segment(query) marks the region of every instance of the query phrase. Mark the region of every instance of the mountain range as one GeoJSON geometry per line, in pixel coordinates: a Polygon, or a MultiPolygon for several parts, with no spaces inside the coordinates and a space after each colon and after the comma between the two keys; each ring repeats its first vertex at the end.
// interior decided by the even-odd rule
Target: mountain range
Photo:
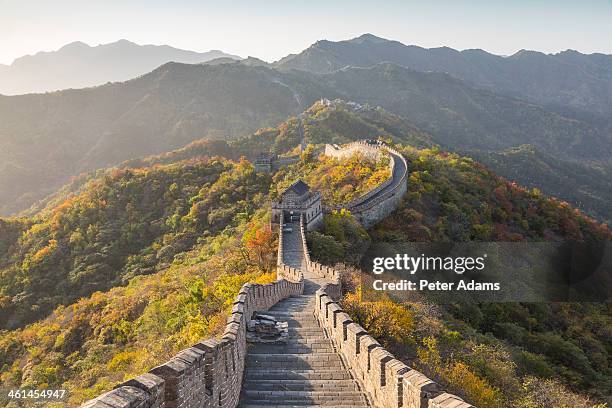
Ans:
{"type": "Polygon", "coordinates": [[[0,94],[10,95],[52,91],[71,88],[81,88],[99,85],[109,82],[124,81],[149,72],[163,64],[171,61],[196,64],[220,58],[240,59],[240,57],[215,50],[201,53],[174,48],[166,45],[139,45],[126,40],[120,40],[116,42],[91,47],[83,42],[75,42],[68,44],[56,51],[39,53],[18,58],[10,65],[0,65],[0,94]]]}
{"type": "MultiPolygon", "coordinates": [[[[398,358],[476,407],[601,407],[612,402],[609,354],[611,315],[608,303],[574,302],[532,303],[504,302],[436,302],[425,295],[396,303],[391,295],[372,302],[361,296],[363,285],[357,268],[374,255],[402,253],[413,243],[488,243],[523,244],[528,257],[513,259],[530,287],[535,272],[528,260],[538,255],[536,243],[572,243],[555,275],[585,259],[604,273],[611,236],[607,222],[612,219],[612,121],[609,113],[610,57],[569,52],[554,55],[526,52],[503,58],[480,51],[428,50],[368,35],[336,43],[321,41],[301,53],[270,64],[253,57],[241,60],[221,55],[205,61],[162,62],[127,81],[42,94],[0,96],[0,384],[15,389],[68,389],[67,406],[76,406],[160,364],[201,339],[221,336],[236,295],[245,282],[265,284],[276,280],[277,238],[270,226],[270,203],[290,184],[302,178],[328,202],[343,202],[381,183],[390,173],[387,156],[376,160],[361,154],[341,159],[317,155],[323,144],[376,138],[392,146],[406,159],[407,191],[392,213],[366,231],[347,210],[325,214],[320,230],[306,233],[313,259],[329,265],[344,264],[342,309],[398,358]],[[256,171],[252,160],[264,151],[291,158],[268,172],[256,171]]],[[[596,289],[609,294],[606,280],[596,289]]]]}
{"type": "MultiPolygon", "coordinates": [[[[557,72],[546,65],[533,65],[532,59],[493,56],[485,58],[504,66],[506,59],[515,58],[521,70],[494,68],[487,70],[471,52],[446,49],[427,50],[367,35],[352,40],[335,43],[320,41],[300,54],[287,57],[273,64],[252,58],[234,62],[226,57],[216,58],[203,64],[167,63],[149,73],[123,83],[113,83],[93,88],[17,96],[0,96],[0,210],[0,214],[15,214],[51,193],[79,174],[148,155],[166,152],[200,139],[231,140],[265,127],[275,126],[290,116],[296,115],[320,98],[338,98],[383,108],[430,136],[430,140],[445,149],[476,157],[502,175],[566,200],[602,220],[612,219],[612,207],[601,187],[611,184],[612,122],[603,113],[612,97],[604,96],[612,73],[608,66],[609,56],[575,54],[572,63],[563,65],[567,75],[577,81],[602,81],[595,89],[582,83],[573,85],[576,92],[587,92],[580,105],[548,93],[546,85],[537,92],[539,81],[535,80],[524,91],[540,93],[541,104],[534,97],[507,89],[484,80],[485,74],[469,79],[461,79],[459,70],[449,73],[458,62],[443,63],[442,54],[470,62],[475,68],[464,68],[465,72],[488,72],[493,77],[508,77],[507,83],[514,83],[512,75],[522,76],[522,71],[532,71],[534,76],[557,72]],[[525,166],[525,156],[507,153],[521,146],[529,146],[522,152],[538,151],[537,166],[525,166]],[[417,65],[415,54],[428,56],[428,63],[436,66],[417,65]]],[[[549,65],[570,57],[568,53],[549,55],[534,53],[549,65]]]]}
{"type": "MultiPolygon", "coordinates": [[[[321,231],[308,233],[309,244],[318,260],[357,262],[369,248],[390,248],[407,242],[584,240],[600,243],[611,237],[606,227],[553,198],[506,181],[471,158],[447,152],[434,145],[433,136],[419,130],[406,119],[376,107],[337,100],[323,100],[274,127],[261,128],[251,134],[228,141],[196,141],[180,149],[127,162],[81,177],[27,217],[0,219],[0,380],[5,386],[25,388],[39,384],[71,391],[66,406],[77,406],[128,378],[150,369],[201,338],[221,334],[236,294],[245,282],[266,283],[276,279],[276,239],[270,227],[269,200],[298,178],[305,178],[327,201],[370,188],[388,169],[385,159],[378,162],[359,155],[343,159],[312,155],[323,142],[340,143],[381,136],[405,156],[410,179],[404,200],[391,215],[366,232],[347,212],[326,215],[321,231]],[[304,135],[307,145],[299,160],[269,173],[256,172],[252,163],[239,157],[265,151],[294,155],[304,135]]],[[[465,356],[471,370],[480,375],[479,388],[493,392],[461,394],[466,400],[484,395],[494,402],[476,405],[482,407],[532,407],[537,405],[513,403],[526,394],[521,385],[523,376],[551,377],[570,385],[575,392],[602,399],[609,395],[609,366],[605,349],[610,318],[606,305],[572,304],[565,314],[546,304],[490,303],[480,306],[455,302],[432,313],[430,303],[418,302],[424,313],[403,321],[427,330],[410,330],[407,336],[393,336],[408,345],[403,353],[411,364],[429,361],[412,357],[410,345],[432,335],[454,355],[465,356]]],[[[398,326],[372,318],[380,327],[375,336],[382,342],[389,338],[378,335],[398,326]]],[[[401,305],[376,311],[383,316],[401,305]]],[[[550,406],[587,407],[557,403],[557,397],[550,406]]]]}
{"type": "Polygon", "coordinates": [[[459,51],[446,47],[428,49],[384,39],[368,33],[353,39],[339,42],[319,41],[297,55],[290,55],[277,62],[274,66],[284,69],[298,69],[313,72],[329,73],[349,66],[366,67],[382,62],[389,62],[419,71],[445,72],[476,86],[500,92],[563,111],[572,110],[608,115],[612,112],[612,56],[603,54],[586,55],[570,49],[556,54],[546,54],[534,51],[522,50],[508,57],[498,56],[479,49],[459,51]]]}

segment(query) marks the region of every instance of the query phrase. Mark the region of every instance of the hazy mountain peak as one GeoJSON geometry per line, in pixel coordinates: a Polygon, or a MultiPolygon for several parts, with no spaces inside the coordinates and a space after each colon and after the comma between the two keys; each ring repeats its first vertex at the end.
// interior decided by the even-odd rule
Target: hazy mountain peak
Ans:
{"type": "Polygon", "coordinates": [[[310,47],[318,47],[332,45],[335,43],[329,40],[324,39],[322,40],[318,40],[310,47]]]}
{"type": "MultiPolygon", "coordinates": [[[[79,50],[91,48],[89,45],[83,42],[79,41],[74,41],[61,47],[58,51],[75,50],[79,50]]],[[[48,54],[50,53],[52,52],[48,52],[48,54]]]]}
{"type": "Polygon", "coordinates": [[[582,56],[587,55],[573,49],[567,49],[565,50],[560,52],[554,55],[569,56],[582,56]]]}
{"type": "Polygon", "coordinates": [[[365,34],[347,41],[352,43],[361,44],[366,42],[375,43],[381,43],[392,42],[391,40],[385,39],[374,35],[370,33],[365,33],[365,34]]]}
{"type": "Polygon", "coordinates": [[[252,66],[270,66],[270,64],[258,58],[252,56],[248,56],[247,58],[240,61],[243,65],[252,66]]]}
{"type": "Polygon", "coordinates": [[[56,51],[38,53],[31,56],[26,56],[16,59],[11,66],[0,68],[0,93],[9,95],[51,91],[72,88],[83,88],[111,82],[123,81],[137,77],[148,72],[169,61],[193,64],[203,63],[213,59],[224,58],[236,60],[241,58],[218,50],[201,53],[176,48],[166,45],[139,45],[123,38],[115,42],[94,46],[78,41],[67,44],[56,51]]]}
{"type": "Polygon", "coordinates": [[[536,51],[523,49],[510,56],[500,56],[481,50],[468,50],[460,52],[447,46],[429,49],[384,39],[368,33],[349,40],[334,42],[318,42],[301,53],[283,58],[273,65],[282,69],[293,69],[318,73],[330,73],[348,66],[357,67],[371,67],[383,61],[389,62],[423,72],[444,72],[478,87],[499,92],[550,107],[563,113],[568,109],[580,112],[591,112],[608,118],[612,110],[612,56],[601,54],[585,55],[571,49],[558,54],[547,54],[536,51]]]}
{"type": "Polygon", "coordinates": [[[521,49],[514,54],[509,57],[512,58],[522,58],[537,57],[546,56],[543,53],[536,51],[524,49],[521,49]]]}

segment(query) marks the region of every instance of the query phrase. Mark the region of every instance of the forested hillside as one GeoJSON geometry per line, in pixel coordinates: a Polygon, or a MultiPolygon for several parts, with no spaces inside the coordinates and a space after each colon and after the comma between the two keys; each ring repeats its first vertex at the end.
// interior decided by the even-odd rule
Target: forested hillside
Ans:
{"type": "Polygon", "coordinates": [[[535,105],[520,100],[473,88],[447,74],[415,71],[394,64],[382,63],[369,68],[347,68],[327,75],[333,82],[334,88],[342,92],[346,99],[382,107],[410,121],[423,130],[433,135],[438,143],[452,150],[473,148],[488,151],[494,151],[524,144],[532,144],[558,157],[587,161],[608,159],[612,148],[612,134],[589,123],[567,118],[535,105]]]}
{"type": "Polygon", "coordinates": [[[102,176],[89,181],[77,195],[31,218],[20,220],[3,220],[0,225],[13,233],[0,235],[3,249],[0,288],[4,332],[0,330],[1,380],[4,385],[68,388],[71,406],[108,389],[127,376],[135,375],[161,362],[180,349],[223,330],[228,310],[242,284],[249,281],[267,282],[274,279],[275,255],[275,237],[269,227],[267,211],[262,211],[272,179],[268,176],[255,173],[250,163],[215,158],[179,162],[172,164],[128,170],[110,170],[102,176]],[[39,318],[43,318],[22,328],[14,328],[39,318]]]}
{"type": "MultiPolygon", "coordinates": [[[[421,130],[411,122],[381,108],[335,100],[328,105],[317,102],[297,118],[290,118],[276,127],[263,128],[250,135],[229,141],[208,139],[199,139],[182,148],[160,155],[128,160],[117,166],[130,168],[175,162],[179,160],[218,155],[233,159],[243,156],[253,159],[261,152],[283,153],[296,147],[301,137],[299,126],[303,125],[304,135],[307,141],[314,144],[330,143],[343,143],[360,139],[381,137],[388,140],[417,147],[430,147],[436,145],[445,145],[438,138],[421,130]]],[[[522,185],[539,189],[547,194],[562,198],[583,211],[604,221],[610,218],[612,209],[606,195],[612,182],[609,169],[610,165],[604,162],[599,164],[560,159],[532,145],[522,145],[518,147],[494,152],[462,148],[457,150],[484,163],[499,174],[522,185]]],[[[83,173],[57,192],[38,202],[23,214],[30,215],[43,208],[50,202],[57,202],[79,188],[97,172],[83,173]]]]}
{"type": "MultiPolygon", "coordinates": [[[[327,143],[344,143],[356,140],[380,137],[398,142],[421,147],[428,147],[434,144],[430,135],[421,131],[409,122],[380,108],[365,106],[358,108],[343,101],[336,101],[328,107],[318,101],[298,117],[291,117],[275,127],[262,128],[250,135],[229,141],[221,140],[199,139],[179,149],[164,154],[129,160],[120,163],[116,168],[138,168],[173,163],[177,161],[220,156],[234,160],[243,156],[253,161],[261,152],[272,152],[276,154],[299,154],[298,147],[301,141],[300,122],[303,126],[305,140],[311,144],[320,145],[327,143]]],[[[47,207],[53,207],[80,190],[87,181],[105,174],[105,170],[101,170],[82,174],[54,193],[22,212],[22,215],[32,215],[47,207]]]]}
{"type": "Polygon", "coordinates": [[[70,90],[40,95],[0,96],[0,140],[4,148],[0,154],[0,213],[7,215],[23,210],[56,190],[79,174],[148,155],[164,153],[203,137],[226,140],[247,135],[262,127],[276,126],[289,116],[298,114],[320,98],[342,98],[360,103],[383,107],[430,134],[435,142],[449,150],[472,149],[495,152],[529,143],[564,161],[606,162],[612,153],[609,124],[585,115],[563,116],[531,103],[476,88],[447,74],[415,71],[398,65],[384,63],[365,68],[348,68],[326,74],[318,74],[295,70],[285,71],[263,65],[237,62],[206,65],[166,64],[148,74],[130,81],[81,90],[70,90]]]}
{"type": "MultiPolygon", "coordinates": [[[[371,333],[375,333],[385,346],[397,353],[412,366],[419,368],[454,392],[481,407],[592,407],[599,401],[610,402],[612,379],[609,364],[611,310],[605,303],[495,303],[457,302],[438,305],[428,302],[429,298],[416,296],[410,301],[383,297],[377,301],[360,297],[360,272],[354,272],[345,285],[349,290],[344,300],[344,308],[371,333]],[[542,392],[552,396],[546,401],[541,400],[542,392]],[[585,395],[595,396],[590,401],[585,395]]],[[[327,264],[342,262],[367,267],[362,260],[385,253],[400,253],[407,242],[440,242],[495,241],[502,242],[579,241],[609,243],[612,235],[606,226],[586,217],[566,203],[546,196],[536,189],[526,189],[507,181],[471,159],[434,149],[401,148],[408,161],[409,178],[407,195],[402,206],[390,216],[366,232],[346,213],[326,216],[323,230],[309,234],[309,245],[316,257],[327,264]]]]}
{"type": "Polygon", "coordinates": [[[578,207],[588,211],[592,215],[609,224],[612,216],[610,205],[612,201],[612,164],[588,165],[584,163],[563,161],[552,156],[545,151],[530,145],[522,145],[500,152],[471,151],[466,154],[494,169],[496,173],[510,180],[515,180],[526,187],[537,188],[550,195],[563,198],[578,207]]]}
{"type": "Polygon", "coordinates": [[[109,84],[94,88],[18,96],[0,96],[0,142],[3,146],[0,156],[0,213],[6,215],[23,209],[59,188],[80,173],[114,165],[126,160],[174,150],[202,137],[227,139],[248,134],[263,126],[274,126],[291,115],[297,113],[325,93],[314,80],[261,68],[249,67],[239,64],[205,65],[192,65],[169,63],[146,75],[124,83],[109,84]]]}
{"type": "MultiPolygon", "coordinates": [[[[323,230],[308,235],[315,256],[329,264],[340,262],[358,265],[366,253],[405,242],[468,241],[610,240],[608,229],[561,201],[507,181],[471,159],[448,153],[435,146],[434,138],[403,119],[378,108],[336,101],[315,104],[300,116],[234,141],[198,141],[169,153],[125,162],[118,167],[83,175],[20,218],[0,218],[0,309],[4,331],[0,332],[1,377],[4,384],[69,387],[75,403],[98,394],[125,378],[146,370],[194,340],[219,333],[233,295],[245,281],[273,279],[275,238],[267,226],[269,201],[296,178],[302,178],[322,193],[326,203],[338,203],[354,198],[380,182],[389,174],[384,160],[377,162],[358,156],[343,160],[317,157],[323,143],[379,137],[397,145],[408,159],[409,181],[405,204],[388,218],[367,232],[345,212],[326,217],[323,230]],[[267,150],[281,155],[298,154],[302,135],[310,144],[301,154],[300,161],[271,175],[255,173],[251,164],[239,156],[253,156],[267,150]],[[213,155],[227,155],[234,161],[213,155]]],[[[499,306],[453,304],[443,307],[413,303],[358,302],[348,293],[344,306],[371,332],[403,358],[455,392],[482,407],[528,406],[542,389],[578,407],[589,406],[581,394],[605,399],[609,394],[610,375],[608,361],[610,310],[604,305],[539,305],[510,303],[499,306]],[[415,323],[387,329],[394,320],[415,323]],[[379,318],[391,312],[391,320],[379,318]]]]}
{"type": "Polygon", "coordinates": [[[141,161],[151,166],[107,170],[58,195],[41,211],[30,217],[0,220],[0,379],[4,385],[67,388],[71,393],[70,404],[75,405],[113,387],[116,383],[145,371],[164,361],[179,350],[207,337],[218,335],[224,328],[227,314],[240,287],[247,282],[268,282],[275,279],[276,237],[269,226],[269,203],[279,189],[307,169],[313,182],[326,176],[346,198],[362,193],[378,183],[388,172],[388,166],[360,157],[345,159],[319,159],[305,154],[303,161],[272,176],[254,172],[253,166],[245,160],[231,161],[219,157],[207,158],[184,153],[201,146],[194,144],[182,151],[141,161]]]}
{"type": "Polygon", "coordinates": [[[249,218],[267,194],[270,181],[268,176],[254,173],[246,162],[234,164],[223,159],[213,159],[147,168],[112,171],[87,183],[79,194],[59,204],[43,214],[14,222],[13,233],[1,236],[3,250],[1,260],[0,289],[0,327],[14,328],[46,315],[58,304],[69,304],[83,296],[126,283],[135,276],[154,273],[171,263],[175,255],[192,247],[200,238],[217,234],[238,217],[249,218]]]}

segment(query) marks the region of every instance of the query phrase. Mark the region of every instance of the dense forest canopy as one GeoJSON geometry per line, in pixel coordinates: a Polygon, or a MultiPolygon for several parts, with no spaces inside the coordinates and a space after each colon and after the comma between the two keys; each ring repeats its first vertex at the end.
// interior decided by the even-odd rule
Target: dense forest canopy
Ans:
{"type": "Polygon", "coordinates": [[[304,155],[303,160],[273,176],[255,172],[251,163],[245,160],[230,161],[223,158],[189,158],[177,152],[177,162],[164,155],[165,165],[152,157],[150,166],[109,170],[50,200],[46,208],[33,216],[16,219],[0,219],[2,265],[0,287],[4,331],[0,331],[0,377],[3,384],[18,386],[51,386],[68,388],[72,392],[71,403],[75,404],[99,394],[124,379],[145,371],[198,340],[221,333],[231,304],[242,284],[253,281],[263,283],[275,279],[276,237],[270,228],[268,205],[278,190],[304,171],[313,179],[326,176],[348,197],[368,190],[388,174],[386,163],[355,157],[344,159],[325,159],[304,155]],[[349,165],[353,172],[343,171],[349,165]]]}
{"type": "MultiPolygon", "coordinates": [[[[381,109],[338,102],[329,106],[317,103],[301,116],[230,142],[199,141],[169,153],[125,162],[120,166],[81,176],[20,218],[0,218],[0,378],[4,386],[67,387],[72,393],[71,404],[77,404],[167,359],[178,350],[222,330],[232,300],[244,281],[266,282],[274,279],[276,236],[269,226],[269,201],[298,177],[322,193],[326,203],[340,203],[362,194],[388,177],[387,157],[375,162],[359,155],[341,160],[318,156],[324,142],[341,143],[364,138],[380,138],[394,144],[408,160],[408,192],[402,205],[389,217],[367,231],[345,210],[326,215],[322,229],[307,236],[313,255],[329,265],[339,262],[358,266],[365,253],[376,246],[418,241],[479,241],[610,240],[609,230],[564,202],[507,181],[470,158],[442,151],[429,135],[381,109]],[[302,132],[309,144],[296,163],[269,174],[257,173],[247,159],[263,151],[289,156],[299,154],[302,132]]],[[[527,304],[437,305],[422,299],[405,303],[387,297],[374,302],[359,301],[359,271],[348,270],[344,308],[396,355],[479,407],[590,407],[585,394],[602,401],[610,396],[610,309],[604,304],[527,304]],[[536,400],[542,392],[554,395],[553,405],[536,400]]]]}
{"type": "Polygon", "coordinates": [[[156,272],[158,266],[171,263],[175,255],[188,249],[202,236],[218,233],[237,217],[249,217],[266,194],[270,181],[270,177],[247,170],[248,162],[232,163],[223,159],[206,160],[141,169],[112,170],[105,175],[86,184],[80,194],[67,200],[42,216],[24,220],[21,233],[2,237],[3,246],[8,247],[3,257],[0,279],[0,325],[10,328],[22,325],[44,315],[58,304],[68,304],[83,296],[129,282],[132,277],[156,272]]]}
{"type": "MultiPolygon", "coordinates": [[[[612,310],[607,304],[587,303],[489,303],[459,302],[438,305],[423,297],[410,300],[383,297],[374,302],[360,296],[361,271],[349,269],[343,308],[371,333],[376,333],[385,346],[454,392],[481,407],[591,407],[596,403],[579,394],[586,392],[603,401],[610,401],[612,378],[609,361],[612,319],[612,310]],[[555,396],[547,402],[541,402],[542,392],[555,396]]],[[[322,230],[308,233],[309,245],[316,259],[327,264],[342,263],[363,266],[360,262],[366,252],[379,253],[383,247],[401,248],[402,243],[416,242],[507,241],[579,241],[606,242],[612,238],[607,226],[587,217],[564,202],[546,196],[536,189],[525,189],[498,176],[472,159],[434,149],[418,149],[407,146],[397,146],[408,160],[408,191],[403,203],[393,214],[366,232],[347,212],[326,215],[322,230]]]]}

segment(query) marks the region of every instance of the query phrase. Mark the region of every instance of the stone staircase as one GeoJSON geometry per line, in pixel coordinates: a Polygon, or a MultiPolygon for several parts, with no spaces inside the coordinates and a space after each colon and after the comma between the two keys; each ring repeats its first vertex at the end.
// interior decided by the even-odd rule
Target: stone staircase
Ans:
{"type": "Polygon", "coordinates": [[[367,400],[357,383],[345,368],[339,354],[334,349],[314,315],[315,298],[314,293],[318,287],[317,283],[307,281],[304,295],[289,298],[280,302],[264,313],[273,316],[278,320],[289,322],[289,337],[286,344],[250,344],[247,353],[246,368],[242,390],[240,407],[249,408],[268,406],[286,407],[301,406],[368,407],[367,400]]]}
{"type": "MultiPolygon", "coordinates": [[[[264,285],[246,283],[241,289],[235,301],[222,338],[203,340],[177,354],[166,362],[137,377],[125,381],[112,390],[84,403],[81,408],[175,408],[296,407],[319,406],[331,407],[438,408],[475,408],[456,396],[445,392],[437,383],[396,359],[347,314],[336,301],[341,295],[341,273],[332,267],[311,261],[305,241],[305,226],[303,221],[284,224],[281,213],[277,268],[280,280],[264,285]],[[247,344],[247,323],[256,310],[288,323],[289,334],[286,344],[247,344]]],[[[403,166],[385,188],[385,195],[376,191],[369,196],[374,198],[360,214],[362,223],[374,222],[392,209],[405,192],[403,166]]]]}

